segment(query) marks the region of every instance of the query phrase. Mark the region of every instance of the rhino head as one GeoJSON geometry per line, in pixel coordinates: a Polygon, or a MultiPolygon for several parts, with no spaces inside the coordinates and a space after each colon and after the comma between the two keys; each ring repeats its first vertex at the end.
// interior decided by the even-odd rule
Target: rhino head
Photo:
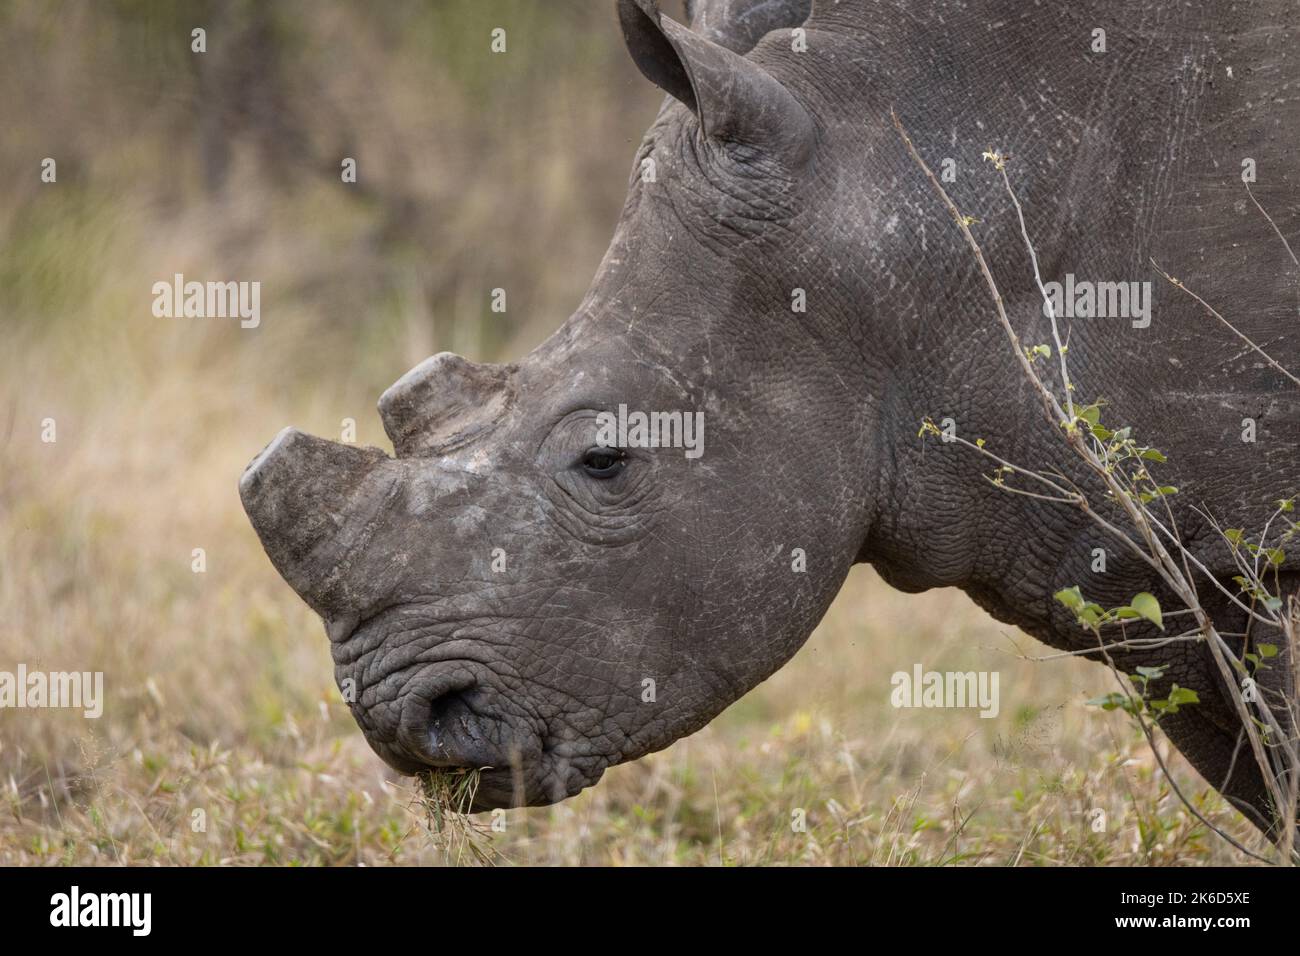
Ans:
{"type": "Polygon", "coordinates": [[[618,12],[629,51],[643,73],[670,95],[637,155],[626,206],[606,257],[578,310],[556,334],[516,365],[480,365],[446,352],[427,359],[382,394],[378,408],[396,454],[331,442],[287,428],[247,467],[239,486],[244,507],[278,572],[324,620],[340,685],[372,749],[399,772],[471,766],[483,770],[475,808],[553,803],[597,782],[605,768],[664,747],[699,728],[790,659],[821,618],[863,544],[876,498],[861,465],[872,455],[872,411],[842,340],[791,309],[792,292],[834,265],[834,189],[817,165],[823,133],[784,34],[750,52],[755,28],[744,7],[803,20],[806,4],[730,3],[740,32],[727,33],[720,17],[696,33],[660,14],[653,0],[621,0],[618,12]],[[601,432],[621,408],[629,424],[634,413],[660,413],[658,438],[684,432],[676,423],[699,422],[692,447],[654,447],[647,434],[601,432]]]}

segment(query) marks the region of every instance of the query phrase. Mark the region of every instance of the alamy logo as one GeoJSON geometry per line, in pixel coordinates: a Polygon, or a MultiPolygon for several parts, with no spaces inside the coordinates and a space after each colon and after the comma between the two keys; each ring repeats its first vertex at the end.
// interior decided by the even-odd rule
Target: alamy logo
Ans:
{"type": "Polygon", "coordinates": [[[160,281],[154,283],[151,290],[154,297],[152,312],[155,317],[218,318],[239,318],[241,328],[256,328],[260,323],[260,281],[232,281],[186,282],[182,273],[176,273],[172,282],[160,281]]]}
{"type": "Polygon", "coordinates": [[[891,704],[896,708],[910,707],[923,708],[980,708],[980,718],[995,718],[999,712],[999,672],[953,672],[923,671],[922,664],[916,663],[911,674],[904,672],[895,672],[891,678],[891,704]]]}
{"type": "Polygon", "coordinates": [[[17,672],[0,671],[0,709],[13,708],[82,708],[85,718],[98,719],[103,713],[103,672],[54,672],[28,671],[26,664],[19,664],[17,672]]]}
{"type": "Polygon", "coordinates": [[[654,448],[658,447],[685,448],[685,458],[696,459],[703,455],[704,429],[703,412],[656,412],[628,411],[626,404],[619,404],[617,414],[604,410],[597,414],[597,428],[596,444],[603,447],[619,448],[640,447],[654,448]]]}
{"type": "Polygon", "coordinates": [[[73,885],[68,893],[56,893],[51,898],[50,925],[56,927],[131,927],[134,936],[148,936],[151,931],[151,893],[81,893],[77,885],[73,885]]]}
{"type": "Polygon", "coordinates": [[[1067,273],[1064,283],[1052,281],[1044,284],[1046,294],[1043,306],[1043,315],[1049,318],[1053,312],[1057,318],[1131,318],[1133,328],[1145,328],[1150,325],[1152,293],[1151,281],[1107,282],[1077,281],[1073,273],[1067,273]]]}

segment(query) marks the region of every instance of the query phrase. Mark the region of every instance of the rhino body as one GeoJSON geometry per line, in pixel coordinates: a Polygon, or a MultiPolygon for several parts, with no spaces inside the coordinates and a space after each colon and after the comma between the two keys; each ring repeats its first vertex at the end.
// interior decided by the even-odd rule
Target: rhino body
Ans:
{"type": "MultiPolygon", "coordinates": [[[[1249,3],[840,0],[694,3],[694,31],[660,14],[652,0],[619,0],[618,15],[631,57],[669,95],[636,155],[623,217],[587,295],[561,330],[516,365],[483,365],[440,353],[402,377],[379,401],[395,457],[285,430],[244,472],[243,504],[277,570],[324,619],[340,683],[355,687],[354,714],[372,747],[394,768],[484,767],[476,808],[556,802],[596,782],[605,768],[664,747],[700,727],[787,661],[812,632],[855,562],[867,562],[903,591],[958,586],[995,616],[1062,650],[1085,651],[1096,641],[1052,595],[1073,584],[1106,608],[1151,591],[1169,614],[1178,604],[1153,572],[1076,509],[993,487],[988,460],[958,445],[917,438],[927,416],[1021,466],[1062,474],[1096,497],[1099,489],[1050,425],[1020,371],[969,249],[890,122],[894,110],[930,167],[955,173],[945,187],[974,226],[1022,342],[1052,341],[1016,215],[983,150],[1004,154],[1046,282],[1111,283],[1102,300],[1134,287],[1128,316],[1064,318],[1078,399],[1106,399],[1105,421],[1127,425],[1166,455],[1173,515],[1187,548],[1228,586],[1236,568],[1216,526],[1258,530],[1300,483],[1300,390],[1151,267],[1152,258],[1219,309],[1282,366],[1300,368],[1299,276],[1286,247],[1246,194],[1242,162],[1254,162],[1253,195],[1294,245],[1300,235],[1300,35],[1294,6],[1277,0],[1249,3]],[[595,439],[602,416],[619,409],[703,414],[703,455],[662,447],[609,448],[595,439]],[[1098,547],[1107,551],[1106,573],[1093,571],[1098,547]]],[[[1175,682],[1201,698],[1160,723],[1188,760],[1262,829],[1274,825],[1262,783],[1203,641],[1113,652],[1119,667],[1165,666],[1153,695],[1175,682]]],[[[1203,597],[1223,632],[1244,632],[1244,617],[1205,581],[1203,597]]],[[[1285,594],[1300,587],[1300,548],[1291,549],[1277,579],[1285,594]]],[[[1265,692],[1294,700],[1294,689],[1279,675],[1265,692]]]]}

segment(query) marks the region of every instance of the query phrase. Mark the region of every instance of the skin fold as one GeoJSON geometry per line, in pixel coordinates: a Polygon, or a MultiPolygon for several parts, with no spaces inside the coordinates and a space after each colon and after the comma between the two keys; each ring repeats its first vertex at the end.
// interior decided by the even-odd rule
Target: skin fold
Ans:
{"type": "MultiPolygon", "coordinates": [[[[240,485],[245,508],[277,570],[325,621],[340,686],[372,748],[397,770],[484,766],[475,808],[553,803],[596,783],[606,767],[655,751],[696,730],[785,663],[807,639],[855,562],[869,562],[898,589],[959,586],[991,613],[1059,649],[1086,650],[1093,639],[1051,595],[1072,584],[1106,608],[1150,590],[1168,612],[1179,606],[1150,570],[1076,510],[992,487],[987,458],[917,434],[922,419],[951,419],[958,434],[1021,466],[1061,473],[1100,502],[1100,491],[1049,424],[1021,374],[968,248],[889,120],[894,109],[929,166],[955,170],[945,187],[974,225],[1011,319],[1025,344],[1052,341],[1024,241],[1001,179],[979,154],[992,147],[1004,154],[1046,280],[1151,281],[1151,324],[1139,329],[1122,316],[1065,321],[1078,399],[1104,398],[1106,422],[1126,426],[1169,457],[1160,479],[1181,489],[1169,502],[1185,545],[1224,582],[1237,572],[1212,522],[1257,531],[1300,482],[1300,391],[1150,267],[1151,257],[1216,306],[1284,367],[1300,368],[1297,269],[1241,183],[1242,159],[1255,160],[1254,195],[1295,245],[1300,228],[1294,131],[1300,127],[1300,29],[1284,3],[955,3],[699,1],[689,7],[694,31],[661,15],[652,0],[619,0],[619,21],[633,60],[669,96],[635,155],[624,214],[587,294],[562,329],[517,364],[486,366],[444,353],[410,371],[379,400],[395,457],[286,430],[248,466],[240,485]],[[599,414],[619,408],[704,413],[704,454],[691,460],[678,448],[623,448],[612,466],[592,452],[599,414]],[[1097,547],[1108,549],[1105,574],[1091,571],[1097,547]],[[1107,52],[1093,52],[1094,28],[1106,30],[1107,52]],[[1241,441],[1244,418],[1256,422],[1255,442],[1241,441]]],[[[1114,653],[1119,667],[1167,666],[1154,695],[1176,682],[1202,699],[1160,724],[1198,770],[1265,831],[1272,825],[1261,776],[1246,752],[1233,761],[1241,729],[1202,642],[1114,653]]],[[[1206,583],[1202,596],[1222,630],[1242,632],[1245,621],[1206,583]]],[[[1293,593],[1300,584],[1300,560],[1288,554],[1279,580],[1293,593]]],[[[1281,677],[1262,680],[1267,693],[1295,699],[1281,677]]]]}

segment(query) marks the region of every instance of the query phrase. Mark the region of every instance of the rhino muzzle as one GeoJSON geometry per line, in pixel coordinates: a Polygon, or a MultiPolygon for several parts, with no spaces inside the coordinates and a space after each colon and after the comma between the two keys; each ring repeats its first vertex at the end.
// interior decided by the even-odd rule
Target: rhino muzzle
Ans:
{"type": "Polygon", "coordinates": [[[485,514],[501,514],[518,495],[485,478],[492,462],[480,452],[457,452],[498,426],[512,401],[511,367],[475,364],[448,352],[422,361],[383,394],[378,408],[397,455],[322,439],[287,427],[247,466],[240,481],[241,502],[272,563],[283,578],[323,620],[332,644],[337,678],[369,743],[386,762],[403,773],[450,767],[495,768],[484,780],[483,799],[499,805],[563,797],[581,784],[564,785],[560,791],[540,778],[541,723],[501,699],[501,676],[509,650],[466,629],[492,610],[490,589],[475,583],[493,576],[477,564],[485,514]]]}

